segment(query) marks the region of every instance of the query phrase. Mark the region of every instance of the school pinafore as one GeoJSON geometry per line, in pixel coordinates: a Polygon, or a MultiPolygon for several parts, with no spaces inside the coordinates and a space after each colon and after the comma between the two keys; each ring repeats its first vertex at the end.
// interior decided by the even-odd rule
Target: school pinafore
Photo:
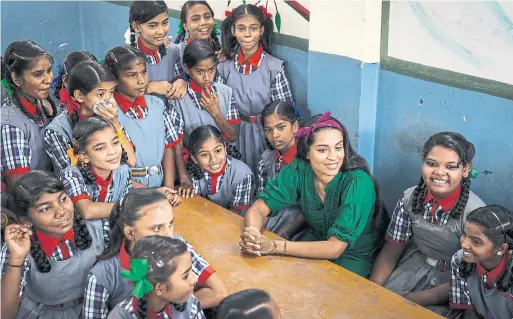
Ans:
{"type": "Polygon", "coordinates": [[[136,152],[136,166],[131,170],[146,170],[146,176],[136,176],[133,173],[133,178],[140,183],[152,187],[158,187],[162,186],[163,178],[162,162],[166,143],[165,140],[165,127],[163,114],[165,106],[161,99],[154,96],[146,95],[145,100],[148,110],[148,115],[142,119],[133,119],[122,112],[118,112],[118,120],[130,136],[135,146],[136,152]]]}
{"type": "Polygon", "coordinates": [[[51,271],[47,273],[42,273],[37,270],[36,263],[30,253],[27,257],[32,265],[28,274],[28,281],[26,285],[17,316],[18,319],[24,318],[53,319],[81,318],[82,304],[74,305],[74,301],[83,297],[88,272],[92,267],[96,260],[96,256],[100,254],[104,248],[103,231],[99,220],[85,221],[93,242],[88,250],[80,250],[79,248],[74,256],[64,261],[56,261],[49,259],[51,266],[51,271]],[[61,305],[59,304],[69,305],[69,307],[47,306],[48,305],[61,305]]]}
{"type": "MultiPolygon", "coordinates": [[[[187,301],[185,309],[181,311],[176,310],[174,306],[171,306],[172,315],[171,318],[174,319],[201,319],[205,318],[201,310],[193,310],[193,307],[197,307],[199,303],[193,294],[187,301]],[[197,313],[196,315],[192,315],[193,311],[197,313]]],[[[139,318],[137,310],[134,310],[134,305],[130,297],[130,300],[126,300],[118,304],[109,314],[107,318],[110,319],[130,319],[139,318]]]]}
{"type": "Polygon", "coordinates": [[[44,128],[51,122],[43,113],[43,122],[39,125],[35,123],[26,115],[23,112],[17,105],[4,102],[0,110],[0,121],[1,125],[10,125],[15,127],[22,131],[27,139],[31,150],[31,169],[47,170],[52,171],[52,163],[46,152],[44,147],[43,132],[44,128]]]}
{"type": "MultiPolygon", "coordinates": [[[[508,291],[503,292],[493,288],[488,289],[480,276],[478,276],[477,272],[473,271],[471,275],[467,279],[468,289],[472,303],[475,309],[483,318],[490,319],[500,319],[513,318],[513,287],[510,287],[508,291]]],[[[511,264],[506,270],[506,274],[503,278],[504,283],[505,282],[509,281],[512,270],[511,264]]],[[[462,255],[458,258],[463,261],[463,251],[458,252],[462,255]]]]}
{"type": "MultiPolygon", "coordinates": [[[[276,216],[269,218],[268,222],[265,227],[266,229],[278,234],[282,230],[288,226],[300,213],[299,205],[294,205],[287,208],[282,209],[276,216]]],[[[267,150],[262,154],[262,158],[264,166],[264,171],[269,179],[273,179],[277,174],[276,168],[275,151],[273,150],[267,150]]]]}
{"type": "MultiPolygon", "coordinates": [[[[148,63],[146,64],[148,76],[149,81],[166,81],[171,82],[174,78],[175,70],[175,65],[179,60],[180,49],[177,44],[171,43],[169,47],[166,50],[166,55],[162,56],[159,63],[148,63]]],[[[167,98],[164,96],[153,94],[157,96],[167,105],[167,98]]]]}
{"type": "Polygon", "coordinates": [[[256,70],[249,74],[243,74],[238,71],[235,65],[236,61],[232,60],[227,60],[219,64],[217,69],[220,75],[228,86],[232,88],[235,100],[239,110],[241,122],[239,129],[239,136],[236,142],[236,146],[242,155],[242,161],[246,163],[256,175],[258,173],[257,166],[261,156],[265,149],[264,133],[260,118],[260,115],[264,107],[271,102],[271,85],[278,72],[283,65],[283,61],[274,57],[267,53],[256,70]]]}
{"type": "MultiPolygon", "coordinates": [[[[68,116],[67,112],[63,112],[55,117],[50,123],[44,130],[45,132],[48,130],[52,130],[64,137],[71,145],[72,137],[72,129],[70,120],[68,116]]],[[[60,174],[59,167],[57,164],[52,161],[53,163],[54,172],[58,175],[60,174]]]]}
{"type": "MultiPolygon", "coordinates": [[[[460,249],[460,238],[463,232],[464,223],[468,214],[474,210],[485,205],[480,198],[470,191],[468,200],[464,210],[459,219],[452,218],[444,225],[431,224],[423,218],[421,213],[415,215],[412,210],[412,200],[415,187],[411,187],[403,193],[404,206],[408,213],[412,226],[412,240],[408,244],[395,270],[384,285],[385,288],[403,296],[411,292],[423,291],[451,281],[450,265],[452,256],[460,249]]],[[[442,305],[425,306],[433,312],[453,319],[459,315],[458,311],[442,305]]]]}
{"type": "Polygon", "coordinates": [[[222,183],[215,194],[209,194],[208,187],[208,182],[203,178],[198,181],[199,185],[199,191],[197,194],[229,210],[229,205],[233,197],[233,195],[238,184],[248,175],[253,175],[248,166],[242,162],[234,158],[232,158],[229,166],[227,167],[223,177],[222,183]]]}
{"type": "MultiPolygon", "coordinates": [[[[182,100],[173,100],[172,104],[175,109],[181,116],[184,122],[183,135],[183,141],[185,146],[187,146],[189,142],[189,137],[193,130],[200,126],[208,125],[212,125],[219,128],[211,114],[203,108],[198,108],[194,99],[188,92],[182,100]]],[[[232,89],[225,85],[218,83],[214,83],[213,86],[219,100],[219,106],[222,114],[226,119],[228,116],[232,94],[232,89]]]]}

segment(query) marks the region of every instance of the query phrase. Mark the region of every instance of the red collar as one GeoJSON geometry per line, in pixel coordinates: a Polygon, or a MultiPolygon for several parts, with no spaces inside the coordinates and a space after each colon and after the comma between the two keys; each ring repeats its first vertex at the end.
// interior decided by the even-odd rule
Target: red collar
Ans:
{"type": "Polygon", "coordinates": [[[155,62],[158,63],[160,62],[160,58],[158,50],[159,50],[159,47],[158,47],[154,49],[153,50],[144,45],[140,37],[137,40],[138,47],[140,51],[142,51],[145,55],[149,56],[153,56],[155,58],[155,62]]]}
{"type": "Polygon", "coordinates": [[[123,269],[128,270],[130,270],[131,257],[129,253],[127,252],[126,247],[126,240],[122,240],[124,241],[122,242],[120,252],[118,257],[121,265],[123,269]]]}
{"type": "Polygon", "coordinates": [[[218,179],[225,173],[227,165],[228,165],[228,158],[227,158],[224,165],[220,171],[214,174],[212,174],[208,173],[211,178],[210,185],[211,186],[210,189],[211,195],[216,193],[217,191],[216,187],[218,179]]]}
{"type": "Polygon", "coordinates": [[[438,208],[439,204],[443,209],[445,213],[448,213],[458,200],[460,195],[461,189],[461,185],[458,186],[458,187],[453,193],[446,197],[441,199],[436,199],[433,195],[429,189],[428,190],[427,195],[424,201],[424,205],[433,200],[434,200],[433,207],[436,205],[438,208]]]}
{"type": "MultiPolygon", "coordinates": [[[[163,311],[159,313],[156,313],[152,311],[149,309],[147,309],[148,318],[153,319],[158,319],[160,314],[165,312],[170,318],[174,318],[174,316],[172,312],[171,305],[170,303],[167,303],[163,311]]],[[[135,311],[138,311],[138,300],[136,296],[132,297],[132,306],[135,311]]]]}
{"type": "Polygon", "coordinates": [[[295,142],[294,145],[290,148],[288,152],[283,155],[277,149],[275,152],[275,160],[277,160],[281,157],[282,157],[282,161],[286,163],[287,164],[294,160],[297,152],[297,145],[295,142]]]}
{"type": "MultiPolygon", "coordinates": [[[[205,91],[201,86],[191,79],[190,79],[189,83],[192,90],[197,94],[201,95],[202,92],[205,91]]],[[[213,88],[211,84],[209,88],[209,89],[213,90],[213,88]]]]}
{"type": "Polygon", "coordinates": [[[498,266],[493,269],[489,271],[488,271],[479,263],[477,263],[476,268],[477,274],[482,277],[482,276],[486,274],[487,276],[486,280],[489,287],[491,287],[495,284],[502,274],[506,269],[509,262],[510,256],[509,252],[506,252],[501,260],[501,261],[498,266]]]}
{"type": "Polygon", "coordinates": [[[245,58],[242,52],[242,50],[239,50],[239,53],[237,58],[237,62],[239,66],[240,66],[247,62],[248,63],[255,69],[257,68],[261,58],[261,56],[263,52],[263,47],[261,43],[255,54],[248,58],[245,58]]]}
{"type": "Polygon", "coordinates": [[[73,241],[74,243],[74,235],[73,228],[71,228],[68,232],[61,237],[60,238],[56,238],[46,235],[40,231],[36,230],[36,235],[39,239],[40,245],[46,256],[51,257],[53,254],[56,248],[59,244],[63,243],[67,240],[73,241]]]}
{"type": "Polygon", "coordinates": [[[186,41],[186,44],[190,44],[192,42],[192,38],[190,36],[186,39],[185,43],[186,41]]]}
{"type": "Polygon", "coordinates": [[[36,115],[38,110],[39,110],[42,112],[41,106],[41,102],[38,98],[36,101],[36,105],[35,106],[28,100],[20,94],[18,94],[19,99],[23,105],[26,110],[32,115],[34,116],[36,115]]]}
{"type": "Polygon", "coordinates": [[[134,108],[135,106],[139,106],[143,108],[147,108],[147,107],[144,96],[140,96],[138,97],[133,101],[131,101],[127,99],[117,92],[114,92],[114,97],[119,106],[125,114],[126,113],[131,109],[129,108],[134,108]]]}
{"type": "Polygon", "coordinates": [[[96,184],[103,188],[106,187],[108,188],[110,185],[112,181],[113,172],[110,173],[106,180],[105,180],[101,177],[95,173],[94,169],[91,168],[91,170],[95,176],[96,178],[96,184]]]}

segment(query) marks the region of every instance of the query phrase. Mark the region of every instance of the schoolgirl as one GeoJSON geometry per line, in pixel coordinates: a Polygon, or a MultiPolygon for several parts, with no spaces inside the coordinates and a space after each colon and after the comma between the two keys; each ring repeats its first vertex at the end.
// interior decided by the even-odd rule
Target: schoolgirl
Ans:
{"type": "Polygon", "coordinates": [[[2,278],[1,311],[3,318],[81,318],[83,294],[88,273],[96,260],[96,256],[104,249],[101,221],[84,221],[79,214],[74,212],[73,203],[66,193],[63,184],[49,172],[35,170],[21,177],[13,187],[13,193],[15,212],[21,223],[8,225],[5,231],[5,240],[2,244],[0,254],[0,263],[2,278]]]}
{"type": "Polygon", "coordinates": [[[279,100],[293,103],[292,94],[282,61],[271,55],[271,48],[273,29],[273,23],[271,18],[259,8],[250,4],[238,6],[223,22],[222,29],[222,53],[227,59],[217,65],[221,81],[233,89],[236,104],[239,109],[240,117],[242,121],[236,146],[242,154],[242,159],[257,175],[257,166],[261,155],[265,149],[263,129],[259,117],[264,107],[271,102],[279,100]]]}
{"type": "Polygon", "coordinates": [[[221,50],[220,42],[218,37],[219,33],[218,26],[214,19],[214,13],[207,1],[197,1],[192,0],[184,2],[180,14],[180,18],[178,28],[178,35],[174,41],[178,45],[180,53],[180,61],[177,62],[175,66],[175,73],[177,76],[184,73],[183,57],[186,46],[194,40],[205,40],[216,54],[221,50]]]}
{"type": "Polygon", "coordinates": [[[180,99],[185,96],[187,87],[185,81],[180,78],[175,78],[175,64],[180,61],[180,50],[178,46],[172,43],[166,48],[165,42],[169,28],[169,23],[168,8],[165,1],[153,1],[133,1],[130,7],[129,15],[130,33],[130,43],[132,47],[137,48],[144,53],[146,57],[148,77],[150,81],[146,89],[146,93],[158,96],[167,104],[167,99],[180,99]],[[138,34],[137,41],[135,35],[138,34]]]}
{"type": "Polygon", "coordinates": [[[513,213],[501,206],[491,205],[476,209],[469,214],[465,223],[463,235],[460,240],[461,248],[452,258],[452,269],[450,299],[450,307],[457,309],[465,309],[464,319],[476,318],[497,319],[513,317],[513,268],[511,251],[513,246],[513,213]]]}
{"type": "Polygon", "coordinates": [[[1,160],[2,192],[10,188],[19,177],[32,169],[51,169],[51,162],[44,149],[43,140],[43,129],[47,126],[51,119],[57,115],[57,109],[49,94],[50,87],[53,77],[52,66],[53,60],[49,53],[34,42],[26,40],[12,42],[7,48],[1,63],[1,74],[2,84],[8,96],[3,99],[0,111],[1,160]]]}
{"type": "Polygon", "coordinates": [[[127,165],[135,165],[135,155],[134,148],[118,119],[118,106],[112,95],[113,90],[116,85],[115,79],[105,66],[91,60],[88,54],[72,54],[67,57],[63,67],[67,72],[63,79],[64,86],[68,89],[69,98],[66,98],[66,94],[62,89],[60,97],[66,100],[66,111],[58,115],[46,128],[44,134],[44,143],[46,151],[52,160],[57,177],[67,167],[71,165],[70,153],[72,154],[73,145],[72,132],[74,126],[80,121],[96,115],[110,122],[119,134],[121,143],[127,154],[127,165]]]}
{"type": "Polygon", "coordinates": [[[227,144],[221,132],[215,127],[211,125],[207,125],[196,128],[191,134],[188,148],[192,160],[199,168],[199,170],[190,170],[193,177],[193,186],[197,194],[223,207],[241,215],[243,215],[252,203],[253,197],[255,179],[253,174],[247,165],[243,162],[231,156],[227,151],[227,144]]]}
{"type": "Polygon", "coordinates": [[[217,319],[280,319],[281,317],[280,311],[276,303],[269,294],[264,291],[257,289],[247,289],[233,294],[225,298],[220,304],[218,312],[217,319]]]}
{"type": "Polygon", "coordinates": [[[180,142],[177,131],[173,124],[180,115],[172,108],[167,108],[162,100],[154,96],[144,94],[148,84],[147,65],[144,54],[136,48],[124,46],[118,46],[109,51],[104,58],[106,65],[117,81],[117,88],[114,96],[122,111],[118,115],[119,120],[133,139],[136,149],[136,165],[132,169],[132,175],[137,182],[145,186],[158,187],[163,185],[170,188],[174,187],[175,164],[172,147],[180,142]]]}
{"type": "MultiPolygon", "coordinates": [[[[297,150],[295,135],[299,128],[299,119],[293,106],[289,103],[281,101],[275,101],[267,105],[263,110],[261,114],[261,119],[268,148],[262,155],[258,167],[258,180],[257,193],[263,191],[268,181],[276,176],[281,169],[295,159],[297,150]]],[[[302,230],[295,229],[303,224],[304,219],[300,216],[299,207],[295,205],[280,211],[275,217],[271,217],[265,226],[265,228],[287,239],[298,238],[302,230]]]]}
{"type": "Polygon", "coordinates": [[[386,242],[377,259],[370,279],[388,289],[437,313],[450,318],[459,316],[458,312],[449,308],[448,301],[450,283],[450,262],[452,255],[460,248],[459,239],[463,232],[463,225],[468,213],[485,204],[470,189],[472,170],[471,166],[475,153],[474,145],[460,134],[451,132],[441,132],[430,137],[423,147],[423,163],[421,167],[421,177],[418,185],[406,190],[397,204],[386,234],[386,242]]]}
{"type": "Polygon", "coordinates": [[[157,235],[169,237],[180,240],[185,243],[192,257],[192,271],[198,278],[196,293],[201,303],[201,308],[207,308],[215,306],[228,294],[226,287],[215,271],[202,256],[197,253],[192,246],[181,237],[174,234],[174,219],[172,206],[161,193],[151,188],[133,190],[119,203],[115,206],[110,218],[111,235],[109,245],[91,270],[88,276],[88,282],[84,298],[84,318],[106,318],[108,314],[116,305],[129,296],[134,284],[120,276],[121,270],[129,270],[135,244],[146,236],[157,235]]]}

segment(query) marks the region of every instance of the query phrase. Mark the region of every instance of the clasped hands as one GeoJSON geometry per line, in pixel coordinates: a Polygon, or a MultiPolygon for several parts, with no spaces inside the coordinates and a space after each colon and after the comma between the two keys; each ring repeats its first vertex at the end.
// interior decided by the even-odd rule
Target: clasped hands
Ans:
{"type": "Polygon", "coordinates": [[[248,227],[245,227],[241,235],[241,240],[239,243],[243,252],[246,253],[259,256],[274,254],[276,254],[277,250],[277,245],[276,241],[272,240],[261,234],[259,230],[252,226],[248,227]]]}

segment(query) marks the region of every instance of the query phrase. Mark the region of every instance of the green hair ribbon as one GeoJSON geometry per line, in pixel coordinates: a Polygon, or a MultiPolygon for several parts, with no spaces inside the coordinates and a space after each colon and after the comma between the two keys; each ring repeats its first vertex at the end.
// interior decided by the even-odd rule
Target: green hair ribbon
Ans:
{"type": "Polygon", "coordinates": [[[185,34],[185,31],[182,24],[181,20],[178,20],[177,33],[180,34],[185,34]]]}
{"type": "Polygon", "coordinates": [[[104,59],[99,59],[97,62],[102,65],[106,64],[105,63],[104,59]]]}
{"type": "Polygon", "coordinates": [[[12,86],[7,82],[8,81],[4,79],[2,80],[1,81],[1,86],[5,88],[7,91],[9,97],[12,97],[14,93],[12,86]]]}
{"type": "Polygon", "coordinates": [[[475,179],[476,179],[479,174],[479,172],[473,169],[471,169],[469,173],[470,178],[475,179]]]}
{"type": "Polygon", "coordinates": [[[133,282],[134,283],[134,287],[131,294],[139,299],[143,298],[146,293],[152,291],[153,287],[152,285],[146,278],[148,271],[148,259],[132,259],[130,266],[130,271],[126,270],[121,270],[121,276],[133,282]]]}

